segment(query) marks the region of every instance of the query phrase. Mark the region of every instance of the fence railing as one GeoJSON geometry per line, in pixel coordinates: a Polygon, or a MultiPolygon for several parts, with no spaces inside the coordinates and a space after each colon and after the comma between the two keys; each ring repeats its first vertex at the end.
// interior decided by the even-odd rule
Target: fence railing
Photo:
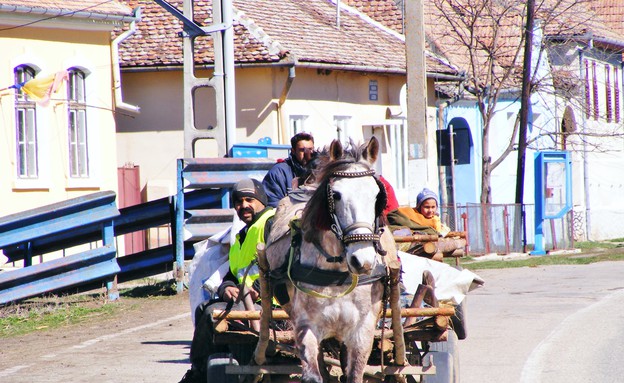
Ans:
{"type": "MultiPolygon", "coordinates": [[[[454,207],[447,205],[441,207],[441,219],[453,230],[467,232],[468,251],[472,255],[482,255],[492,253],[507,254],[532,250],[535,242],[534,229],[534,205],[504,204],[467,204],[454,207]],[[524,214],[524,226],[522,218],[524,214]]],[[[573,213],[572,211],[560,219],[550,219],[545,221],[543,227],[544,231],[545,249],[550,251],[574,248],[573,231],[573,213]]]]}

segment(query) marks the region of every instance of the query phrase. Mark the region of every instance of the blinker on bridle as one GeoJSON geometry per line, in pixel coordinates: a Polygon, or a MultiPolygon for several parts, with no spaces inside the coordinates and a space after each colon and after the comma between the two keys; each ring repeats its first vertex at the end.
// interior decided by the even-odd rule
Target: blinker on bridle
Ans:
{"type": "MultiPolygon", "coordinates": [[[[380,246],[380,232],[377,221],[378,216],[375,219],[375,229],[371,224],[364,222],[356,222],[348,226],[343,232],[335,212],[335,203],[334,194],[330,181],[327,184],[327,194],[328,208],[332,223],[330,229],[342,243],[346,247],[348,244],[358,242],[373,242],[376,250],[382,256],[388,253],[380,246]],[[371,233],[363,234],[359,233],[353,234],[348,234],[358,228],[364,228],[369,229],[371,233]]],[[[369,170],[356,172],[338,171],[333,172],[329,177],[340,178],[357,178],[371,176],[375,176],[375,171],[372,169],[369,170]]]]}

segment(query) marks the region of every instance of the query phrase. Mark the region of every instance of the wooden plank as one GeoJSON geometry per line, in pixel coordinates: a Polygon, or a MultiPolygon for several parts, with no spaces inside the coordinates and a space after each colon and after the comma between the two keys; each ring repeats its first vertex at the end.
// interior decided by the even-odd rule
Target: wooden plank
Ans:
{"type": "MultiPolygon", "coordinates": [[[[455,315],[455,309],[451,306],[445,306],[441,307],[415,308],[401,308],[401,317],[413,317],[442,316],[451,316],[455,315]]],[[[261,311],[243,311],[245,310],[229,311],[216,309],[212,311],[212,315],[215,320],[227,319],[236,320],[258,320],[261,316],[261,311]]],[[[277,320],[284,320],[289,319],[288,313],[281,309],[272,310],[272,319],[277,320]]],[[[388,309],[385,313],[386,318],[392,318],[392,310],[388,309]]]]}

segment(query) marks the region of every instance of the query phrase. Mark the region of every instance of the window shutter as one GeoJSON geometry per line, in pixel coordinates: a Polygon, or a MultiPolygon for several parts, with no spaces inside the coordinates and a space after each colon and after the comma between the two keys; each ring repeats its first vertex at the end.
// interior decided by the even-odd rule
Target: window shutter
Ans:
{"type": "Polygon", "coordinates": [[[593,108],[594,106],[593,114],[594,120],[598,120],[599,118],[599,106],[598,89],[598,85],[596,75],[596,62],[592,62],[592,87],[593,93],[592,91],[593,99],[593,108]]]}
{"type": "Polygon", "coordinates": [[[605,65],[605,73],[606,107],[606,119],[608,123],[612,122],[612,98],[610,78],[610,71],[611,69],[609,65],[605,65]]]}
{"type": "Polygon", "coordinates": [[[590,115],[591,108],[590,97],[589,70],[589,65],[588,60],[584,60],[585,68],[585,114],[587,119],[589,119],[590,115]]]}

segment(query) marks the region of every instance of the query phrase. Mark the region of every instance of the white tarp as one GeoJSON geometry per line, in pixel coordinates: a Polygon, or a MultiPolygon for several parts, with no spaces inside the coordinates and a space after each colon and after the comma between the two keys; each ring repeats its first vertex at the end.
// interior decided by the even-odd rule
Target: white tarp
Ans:
{"type": "Polygon", "coordinates": [[[403,274],[402,279],[404,285],[410,294],[415,294],[417,287],[422,281],[422,273],[426,270],[431,272],[435,281],[435,293],[436,297],[439,301],[451,303],[455,305],[459,305],[465,297],[467,293],[482,285],[485,281],[474,273],[466,269],[459,270],[444,263],[432,260],[400,251],[399,250],[398,255],[401,261],[403,274]]]}
{"type": "Polygon", "coordinates": [[[223,278],[227,273],[229,269],[228,255],[230,244],[234,242],[236,233],[245,225],[241,220],[235,220],[233,226],[223,231],[218,233],[207,239],[194,244],[195,255],[189,266],[189,297],[193,323],[195,320],[194,316],[195,310],[199,304],[213,297],[223,278]]]}

